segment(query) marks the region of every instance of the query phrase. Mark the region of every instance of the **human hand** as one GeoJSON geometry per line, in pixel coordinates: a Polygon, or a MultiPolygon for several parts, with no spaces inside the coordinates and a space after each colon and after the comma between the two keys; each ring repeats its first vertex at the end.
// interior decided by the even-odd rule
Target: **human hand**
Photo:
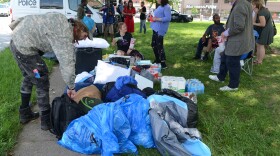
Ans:
{"type": "Polygon", "coordinates": [[[131,53],[132,49],[128,49],[127,54],[129,55],[131,53]]]}
{"type": "Polygon", "coordinates": [[[76,93],[75,89],[67,89],[67,94],[69,97],[69,98],[73,99],[75,97],[76,93]]]}
{"type": "Polygon", "coordinates": [[[203,44],[206,40],[206,37],[204,35],[202,38],[202,39],[203,44]]]}
{"type": "Polygon", "coordinates": [[[225,35],[223,31],[221,35],[221,36],[224,41],[225,41],[227,37],[225,35]]]}
{"type": "Polygon", "coordinates": [[[160,21],[160,18],[155,17],[151,18],[154,20],[152,21],[160,21]]]}
{"type": "Polygon", "coordinates": [[[254,8],[253,11],[257,14],[259,10],[258,8],[254,8]]]}

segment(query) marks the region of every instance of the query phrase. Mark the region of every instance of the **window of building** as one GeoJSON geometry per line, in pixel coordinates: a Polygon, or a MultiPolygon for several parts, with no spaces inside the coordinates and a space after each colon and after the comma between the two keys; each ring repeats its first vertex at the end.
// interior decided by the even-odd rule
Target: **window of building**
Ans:
{"type": "Polygon", "coordinates": [[[229,3],[229,0],[224,0],[224,3],[229,3]]]}
{"type": "Polygon", "coordinates": [[[214,3],[218,3],[218,0],[214,0],[214,3]]]}
{"type": "Polygon", "coordinates": [[[210,0],[205,0],[205,3],[210,3],[210,0]]]}
{"type": "Polygon", "coordinates": [[[43,9],[63,9],[63,0],[41,0],[40,3],[40,8],[43,9]]]}

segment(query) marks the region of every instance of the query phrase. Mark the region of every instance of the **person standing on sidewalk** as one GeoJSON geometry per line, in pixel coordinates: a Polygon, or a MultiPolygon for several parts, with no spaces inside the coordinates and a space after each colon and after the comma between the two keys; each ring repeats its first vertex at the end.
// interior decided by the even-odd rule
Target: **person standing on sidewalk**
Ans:
{"type": "Polygon", "coordinates": [[[45,52],[53,51],[56,55],[58,59],[62,76],[68,87],[67,92],[68,96],[72,99],[75,95],[74,83],[75,77],[75,56],[73,43],[86,38],[88,35],[88,30],[81,22],[73,20],[69,23],[67,19],[63,14],[55,13],[47,13],[49,14],[37,15],[31,15],[20,18],[9,25],[13,32],[10,47],[12,53],[23,75],[23,81],[20,89],[21,95],[21,104],[19,110],[20,123],[25,124],[32,120],[38,119],[40,113],[31,111],[29,103],[30,102],[33,85],[36,85],[37,103],[41,112],[41,130],[50,130],[50,112],[49,89],[50,85],[49,80],[49,72],[47,66],[41,56],[45,52]]]}
{"type": "Polygon", "coordinates": [[[141,2],[141,7],[143,7],[139,10],[140,14],[140,33],[142,33],[142,27],[144,30],[144,35],[146,32],[146,7],[144,6],[144,2],[145,1],[141,2]]]}
{"type": "Polygon", "coordinates": [[[221,91],[231,91],[238,90],[240,79],[241,66],[240,65],[240,59],[241,55],[252,51],[255,44],[253,33],[252,11],[252,7],[250,3],[246,0],[229,0],[232,5],[232,9],[231,9],[229,17],[226,24],[226,30],[222,33],[221,37],[227,40],[225,44],[225,51],[223,55],[222,53],[221,60],[220,70],[218,75],[209,75],[209,78],[214,81],[220,82],[224,81],[228,72],[229,74],[230,80],[228,85],[220,88],[221,91]]]}
{"type": "Polygon", "coordinates": [[[153,31],[152,40],[151,46],[152,46],[155,57],[155,59],[153,63],[161,63],[162,70],[167,68],[166,62],[166,58],[164,49],[163,44],[164,35],[165,35],[168,29],[170,21],[171,21],[171,9],[169,3],[168,5],[168,0],[157,0],[157,2],[159,5],[155,11],[154,12],[154,17],[152,17],[151,26],[149,27],[151,27],[153,31]]]}

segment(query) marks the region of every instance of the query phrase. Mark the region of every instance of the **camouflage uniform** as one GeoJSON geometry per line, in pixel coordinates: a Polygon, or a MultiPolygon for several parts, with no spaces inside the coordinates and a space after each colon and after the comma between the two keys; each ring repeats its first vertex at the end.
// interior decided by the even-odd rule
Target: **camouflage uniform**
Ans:
{"type": "Polygon", "coordinates": [[[28,94],[32,92],[32,86],[36,84],[37,90],[37,101],[41,111],[47,110],[50,108],[49,101],[49,83],[48,76],[49,72],[45,63],[38,53],[43,52],[47,52],[54,51],[58,59],[60,64],[60,68],[63,79],[70,89],[74,88],[75,70],[75,56],[73,43],[73,27],[68,23],[67,19],[64,15],[57,13],[49,13],[42,15],[30,15],[19,19],[11,24],[10,26],[13,31],[12,39],[10,44],[11,50],[19,66],[24,77],[21,87],[21,93],[28,94]],[[38,70],[42,78],[35,78],[33,71],[33,69],[38,69],[38,70]]]}

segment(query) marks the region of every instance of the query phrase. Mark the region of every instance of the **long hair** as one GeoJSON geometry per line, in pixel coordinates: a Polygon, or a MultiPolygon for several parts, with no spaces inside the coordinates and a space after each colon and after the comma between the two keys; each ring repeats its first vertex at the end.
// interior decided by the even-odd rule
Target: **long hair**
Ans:
{"type": "Polygon", "coordinates": [[[127,9],[131,9],[133,8],[133,1],[129,0],[128,2],[127,9]],[[131,2],[132,4],[131,8],[130,7],[129,3],[130,4],[131,2]]]}
{"type": "Polygon", "coordinates": [[[82,22],[75,20],[72,19],[68,21],[72,24],[73,28],[73,33],[74,41],[72,41],[77,43],[82,32],[85,32],[89,34],[89,30],[88,29],[82,22]]]}
{"type": "Polygon", "coordinates": [[[169,1],[167,0],[161,0],[161,4],[160,4],[162,7],[166,5],[167,4],[169,4],[169,1]]]}
{"type": "Polygon", "coordinates": [[[255,4],[256,5],[256,9],[257,8],[260,10],[264,8],[264,0],[252,0],[252,4],[255,4]]]}

